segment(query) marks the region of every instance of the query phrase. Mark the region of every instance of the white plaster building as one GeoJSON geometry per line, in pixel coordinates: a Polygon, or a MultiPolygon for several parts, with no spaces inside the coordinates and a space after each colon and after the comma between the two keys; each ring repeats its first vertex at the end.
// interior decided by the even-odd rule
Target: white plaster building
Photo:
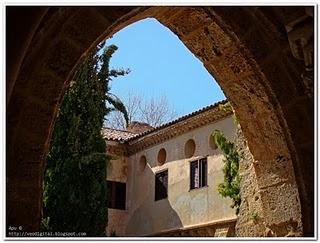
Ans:
{"type": "Polygon", "coordinates": [[[105,128],[103,132],[107,145],[107,152],[112,158],[107,167],[107,178],[112,200],[109,204],[107,230],[109,235],[126,236],[233,236],[236,219],[235,210],[230,207],[231,200],[221,197],[218,193],[217,188],[218,184],[223,182],[223,157],[211,138],[212,132],[217,129],[223,132],[228,139],[233,140],[236,133],[236,127],[230,113],[219,110],[218,105],[225,102],[219,102],[156,128],[136,124],[126,131],[105,128]]]}

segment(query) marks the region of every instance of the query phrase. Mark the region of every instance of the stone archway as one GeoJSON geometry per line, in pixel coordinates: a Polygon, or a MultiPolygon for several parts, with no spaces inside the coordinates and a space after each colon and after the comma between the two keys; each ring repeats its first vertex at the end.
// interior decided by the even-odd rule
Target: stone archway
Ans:
{"type": "MultiPolygon", "coordinates": [[[[38,14],[24,15],[26,19],[22,26],[30,28],[28,33],[21,33],[21,51],[16,57],[14,49],[8,51],[9,62],[14,68],[8,69],[7,99],[7,225],[16,226],[20,225],[27,231],[38,231],[41,211],[41,188],[44,163],[53,122],[61,97],[77,66],[85,56],[86,52],[104,39],[129,24],[147,17],[153,17],[172,30],[182,41],[203,63],[207,69],[215,78],[234,107],[251,151],[256,161],[254,167],[266,228],[289,225],[276,235],[285,236],[291,228],[299,235],[303,234],[307,236],[313,235],[313,94],[308,85],[300,77],[304,71],[303,62],[296,60],[292,55],[284,25],[295,28],[293,24],[297,19],[301,20],[301,16],[310,21],[310,13],[303,7],[292,8],[288,7],[107,7],[51,7],[32,9],[38,14]]],[[[13,11],[8,16],[9,27],[18,28],[12,18],[17,14],[13,11]]]]}

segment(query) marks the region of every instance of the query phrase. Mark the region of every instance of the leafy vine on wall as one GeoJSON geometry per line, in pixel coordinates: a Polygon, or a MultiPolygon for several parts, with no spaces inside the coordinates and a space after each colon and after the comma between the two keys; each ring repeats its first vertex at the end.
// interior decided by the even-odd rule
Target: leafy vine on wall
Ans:
{"type": "MultiPolygon", "coordinates": [[[[224,157],[223,161],[224,163],[223,171],[224,175],[224,182],[218,185],[218,190],[219,194],[223,197],[228,197],[232,199],[233,203],[231,207],[236,209],[236,214],[240,213],[239,212],[241,202],[240,191],[239,163],[240,160],[239,155],[233,143],[226,138],[222,132],[218,130],[214,130],[211,136],[215,143],[222,152],[224,157]]],[[[227,103],[219,106],[220,109],[226,111],[233,111],[233,119],[238,126],[238,121],[236,117],[233,109],[230,103],[228,101],[227,103]]]]}

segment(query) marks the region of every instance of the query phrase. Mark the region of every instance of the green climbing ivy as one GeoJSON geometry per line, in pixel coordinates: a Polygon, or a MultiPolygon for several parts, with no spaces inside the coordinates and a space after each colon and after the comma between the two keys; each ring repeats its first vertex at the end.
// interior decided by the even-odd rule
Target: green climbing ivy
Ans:
{"type": "Polygon", "coordinates": [[[221,131],[215,130],[212,134],[212,138],[225,157],[223,161],[224,162],[224,166],[223,170],[224,174],[224,182],[218,185],[218,190],[219,194],[223,197],[228,197],[232,199],[233,203],[231,207],[236,209],[236,213],[238,215],[241,201],[240,194],[240,179],[238,171],[239,169],[239,157],[238,153],[234,147],[233,143],[227,140],[227,139],[221,131]]]}
{"type": "Polygon", "coordinates": [[[240,125],[239,124],[238,120],[235,114],[235,112],[232,106],[229,101],[223,104],[219,104],[219,109],[223,111],[230,112],[232,112],[232,117],[236,125],[240,125]]]}

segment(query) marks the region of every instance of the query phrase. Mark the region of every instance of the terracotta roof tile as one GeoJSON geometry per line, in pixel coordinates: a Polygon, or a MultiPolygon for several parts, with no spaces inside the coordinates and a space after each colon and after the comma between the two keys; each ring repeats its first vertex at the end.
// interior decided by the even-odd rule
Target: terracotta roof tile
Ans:
{"type": "Polygon", "coordinates": [[[227,100],[224,100],[220,101],[202,108],[198,110],[183,116],[164,124],[157,127],[151,129],[147,131],[137,134],[136,135],[136,136],[128,138],[126,141],[129,141],[134,139],[139,138],[151,133],[162,129],[170,126],[187,119],[191,117],[196,116],[206,111],[213,109],[217,107],[221,104],[221,105],[227,103],[227,100]]]}
{"type": "Polygon", "coordinates": [[[223,100],[202,108],[196,111],[189,114],[183,116],[167,123],[154,128],[152,128],[144,132],[140,133],[133,133],[128,131],[109,128],[103,128],[102,131],[104,138],[108,140],[115,141],[121,141],[125,142],[134,140],[134,139],[142,137],[151,133],[165,128],[182,121],[194,116],[196,116],[206,111],[213,109],[217,107],[221,104],[225,104],[228,100],[223,100]]]}
{"type": "Polygon", "coordinates": [[[104,128],[102,129],[102,133],[103,137],[107,140],[116,141],[125,141],[138,135],[140,134],[133,133],[128,131],[116,129],[110,128],[104,128]]]}

